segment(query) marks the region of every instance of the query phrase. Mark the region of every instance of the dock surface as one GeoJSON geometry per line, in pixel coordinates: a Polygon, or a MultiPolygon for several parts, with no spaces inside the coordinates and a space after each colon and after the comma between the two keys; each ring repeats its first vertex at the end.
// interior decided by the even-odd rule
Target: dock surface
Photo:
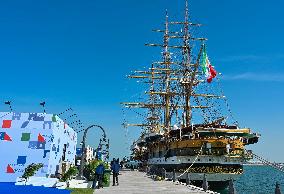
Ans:
{"type": "Polygon", "coordinates": [[[175,194],[187,194],[191,193],[198,194],[215,193],[213,192],[206,192],[201,190],[198,187],[182,185],[178,183],[174,183],[171,181],[155,181],[146,175],[146,173],[137,171],[121,171],[118,180],[119,178],[119,186],[112,186],[112,174],[111,177],[111,182],[110,187],[105,187],[101,189],[96,189],[93,194],[175,194]]]}

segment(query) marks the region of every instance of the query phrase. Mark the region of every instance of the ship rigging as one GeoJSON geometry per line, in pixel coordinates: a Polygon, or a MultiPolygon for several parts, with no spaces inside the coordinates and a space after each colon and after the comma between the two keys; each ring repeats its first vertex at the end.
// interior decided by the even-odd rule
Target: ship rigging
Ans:
{"type": "Polygon", "coordinates": [[[233,179],[242,173],[242,164],[252,157],[244,148],[247,144],[257,143],[259,136],[253,133],[247,128],[241,129],[233,117],[226,98],[220,86],[219,80],[220,75],[210,61],[207,52],[206,43],[207,39],[203,37],[194,37],[191,31],[203,25],[189,21],[189,13],[188,4],[186,0],[184,16],[183,21],[170,21],[167,10],[165,18],[164,29],[153,30],[154,32],[163,33],[163,43],[147,43],[146,46],[157,47],[162,49],[162,53],[161,60],[152,63],[148,70],[139,70],[128,76],[129,78],[142,80],[141,82],[147,85],[147,91],[143,94],[147,97],[145,101],[126,102],[122,103],[127,109],[140,109],[147,110],[141,115],[147,115],[140,124],[134,124],[124,123],[125,127],[133,126],[142,127],[142,132],[138,140],[133,143],[132,150],[134,159],[139,160],[152,167],[165,169],[170,172],[174,169],[179,171],[182,176],[190,167],[192,174],[192,179],[198,181],[203,180],[203,174],[208,175],[210,181],[216,185],[216,181],[228,183],[228,179],[233,179]],[[198,154],[198,161],[195,160],[198,154]]]}

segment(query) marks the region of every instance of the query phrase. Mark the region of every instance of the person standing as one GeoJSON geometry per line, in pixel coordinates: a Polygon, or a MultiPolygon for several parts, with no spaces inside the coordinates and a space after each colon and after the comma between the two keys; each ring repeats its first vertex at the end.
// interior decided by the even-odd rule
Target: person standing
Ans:
{"type": "Polygon", "coordinates": [[[114,158],[113,161],[111,168],[113,175],[113,186],[115,186],[115,182],[118,186],[119,185],[118,180],[118,176],[120,168],[119,159],[115,160],[114,158]]]}
{"type": "Polygon", "coordinates": [[[99,189],[103,187],[102,182],[104,174],[104,170],[105,170],[104,166],[102,163],[98,165],[95,172],[95,180],[93,182],[93,189],[95,188],[99,189]],[[96,188],[96,183],[98,180],[98,184],[96,188]]]}

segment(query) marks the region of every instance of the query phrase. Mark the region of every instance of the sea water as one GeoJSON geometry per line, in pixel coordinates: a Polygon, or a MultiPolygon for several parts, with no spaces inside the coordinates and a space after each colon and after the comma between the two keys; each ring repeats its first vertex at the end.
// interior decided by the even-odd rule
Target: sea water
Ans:
{"type": "MultiPolygon", "coordinates": [[[[234,182],[234,185],[238,194],[273,194],[275,193],[275,189],[276,181],[280,183],[281,192],[284,193],[284,173],[269,166],[258,166],[254,165],[252,166],[244,166],[244,173],[239,179],[234,182]]],[[[219,192],[223,194],[224,194],[228,193],[227,189],[226,191],[217,191],[219,192]]]]}

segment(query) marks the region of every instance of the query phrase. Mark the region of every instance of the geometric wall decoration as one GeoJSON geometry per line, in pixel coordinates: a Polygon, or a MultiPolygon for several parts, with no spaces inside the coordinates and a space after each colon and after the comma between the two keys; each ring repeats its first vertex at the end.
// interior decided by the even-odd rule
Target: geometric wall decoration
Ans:
{"type": "Polygon", "coordinates": [[[0,182],[15,182],[16,178],[22,176],[26,167],[32,163],[41,163],[45,166],[37,172],[34,176],[49,177],[56,174],[59,164],[64,161],[75,165],[75,159],[77,139],[77,133],[60,118],[56,114],[36,113],[24,113],[0,112],[0,182]]]}
{"type": "Polygon", "coordinates": [[[11,126],[12,120],[3,120],[2,124],[2,128],[11,128],[11,126]]]}
{"type": "Polygon", "coordinates": [[[46,142],[45,141],[44,137],[39,133],[38,136],[38,141],[42,143],[46,142]]]}
{"type": "Polygon", "coordinates": [[[15,173],[14,169],[8,164],[7,168],[6,169],[6,173],[15,173]]]}
{"type": "Polygon", "coordinates": [[[0,140],[4,140],[5,132],[0,132],[0,140]]]}
{"type": "Polygon", "coordinates": [[[18,156],[17,160],[17,164],[25,164],[26,162],[26,160],[27,156],[18,156]]]}
{"type": "Polygon", "coordinates": [[[33,149],[38,149],[38,141],[29,141],[29,143],[28,148],[33,149]]]}
{"type": "Polygon", "coordinates": [[[57,122],[56,116],[55,113],[52,117],[52,122],[57,122]]]}
{"type": "Polygon", "coordinates": [[[26,128],[29,123],[29,121],[26,121],[22,123],[21,128],[26,128]]]}
{"type": "Polygon", "coordinates": [[[21,116],[21,113],[13,113],[12,120],[20,120],[21,116]]]}
{"type": "Polygon", "coordinates": [[[29,141],[30,139],[30,137],[31,133],[22,133],[21,140],[22,141],[29,141]]]}
{"type": "Polygon", "coordinates": [[[12,141],[11,137],[6,133],[4,135],[4,140],[8,141],[12,141]]]}
{"type": "Polygon", "coordinates": [[[12,141],[11,137],[5,132],[0,132],[0,140],[12,141]]]}

